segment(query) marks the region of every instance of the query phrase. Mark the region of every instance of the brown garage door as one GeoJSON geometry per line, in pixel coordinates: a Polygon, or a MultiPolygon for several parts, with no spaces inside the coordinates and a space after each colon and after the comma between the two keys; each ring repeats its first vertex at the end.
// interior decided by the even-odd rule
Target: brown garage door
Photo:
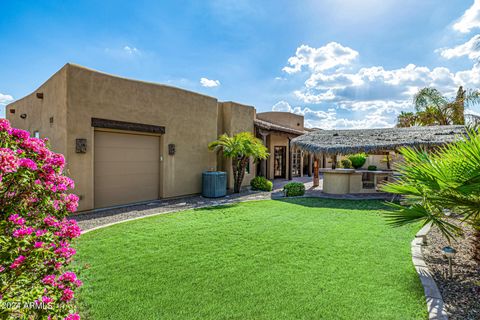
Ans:
{"type": "Polygon", "coordinates": [[[129,134],[95,131],[94,156],[94,172],[95,208],[99,208],[155,199],[159,198],[159,154],[160,138],[156,136],[129,134]]]}

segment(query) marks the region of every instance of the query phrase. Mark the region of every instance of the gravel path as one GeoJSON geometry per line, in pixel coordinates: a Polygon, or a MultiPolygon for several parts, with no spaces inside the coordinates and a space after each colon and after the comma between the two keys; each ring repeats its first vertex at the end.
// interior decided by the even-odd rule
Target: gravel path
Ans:
{"type": "Polygon", "coordinates": [[[427,263],[442,294],[450,320],[480,320],[480,265],[473,261],[472,256],[472,248],[471,244],[473,232],[472,228],[466,227],[465,237],[459,239],[450,245],[458,251],[454,259],[453,272],[453,278],[448,278],[448,261],[441,253],[442,248],[449,245],[436,227],[433,227],[427,237],[427,245],[424,249],[424,255],[427,263]]]}

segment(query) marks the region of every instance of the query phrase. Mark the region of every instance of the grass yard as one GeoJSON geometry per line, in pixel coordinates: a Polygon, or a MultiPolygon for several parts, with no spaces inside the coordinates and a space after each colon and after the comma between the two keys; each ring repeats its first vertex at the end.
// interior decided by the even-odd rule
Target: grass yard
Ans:
{"type": "Polygon", "coordinates": [[[85,234],[75,243],[78,250],[76,267],[85,283],[79,294],[84,319],[364,319],[427,319],[427,314],[423,290],[411,261],[410,243],[419,227],[410,226],[394,229],[387,225],[380,212],[387,208],[379,201],[345,201],[308,198],[300,198],[284,201],[258,201],[229,206],[193,210],[157,216],[117,225],[85,234]]]}

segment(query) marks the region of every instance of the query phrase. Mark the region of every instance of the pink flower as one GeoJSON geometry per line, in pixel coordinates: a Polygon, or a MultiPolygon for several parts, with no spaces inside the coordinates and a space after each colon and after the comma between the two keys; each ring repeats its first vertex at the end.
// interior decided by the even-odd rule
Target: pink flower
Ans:
{"type": "Polygon", "coordinates": [[[60,236],[66,238],[75,238],[81,235],[81,230],[76,221],[72,219],[68,220],[64,219],[60,225],[61,227],[61,231],[57,234],[60,236]]]}
{"type": "Polygon", "coordinates": [[[10,266],[11,269],[14,269],[18,267],[23,263],[26,258],[25,256],[21,255],[19,256],[18,256],[10,266]]]}
{"type": "Polygon", "coordinates": [[[24,237],[24,236],[32,234],[34,231],[35,230],[31,227],[27,227],[23,226],[21,228],[17,229],[12,232],[12,236],[16,238],[24,237]]]}
{"type": "Polygon", "coordinates": [[[54,275],[49,275],[45,276],[42,280],[42,281],[44,284],[48,284],[54,286],[55,284],[56,276],[54,275]]]}
{"type": "Polygon", "coordinates": [[[60,245],[62,246],[56,249],[55,249],[54,253],[62,257],[67,258],[67,259],[76,254],[76,250],[70,247],[69,248],[69,244],[64,242],[60,245]]]}
{"type": "Polygon", "coordinates": [[[40,241],[36,241],[34,244],[34,247],[37,248],[42,248],[43,244],[44,243],[40,241]]]}
{"type": "Polygon", "coordinates": [[[73,272],[66,272],[59,277],[59,281],[75,282],[77,279],[77,277],[75,273],[73,272]]]}
{"type": "Polygon", "coordinates": [[[83,284],[83,282],[82,281],[77,279],[75,282],[74,280],[74,284],[78,287],[82,286],[83,284]]]}
{"type": "Polygon", "coordinates": [[[47,230],[44,229],[40,229],[36,231],[35,234],[37,237],[43,236],[43,235],[47,233],[47,230]]]}
{"type": "Polygon", "coordinates": [[[42,302],[46,304],[48,304],[54,301],[53,300],[53,299],[47,296],[43,296],[42,298],[42,302]]]}
{"type": "Polygon", "coordinates": [[[1,264],[0,267],[0,273],[4,271],[5,270],[5,266],[4,268],[1,264]]]}
{"type": "Polygon", "coordinates": [[[8,220],[14,223],[15,224],[20,225],[24,225],[25,223],[25,219],[21,217],[17,214],[14,214],[10,216],[8,220]]]}
{"type": "Polygon", "coordinates": [[[26,158],[21,158],[19,162],[19,164],[21,167],[25,167],[31,170],[37,170],[37,165],[33,160],[26,158]]]}
{"type": "Polygon", "coordinates": [[[15,154],[14,151],[9,148],[0,148],[0,170],[4,173],[16,172],[19,166],[18,159],[15,154]]]}
{"type": "Polygon", "coordinates": [[[27,131],[21,129],[13,128],[11,132],[11,133],[13,136],[18,138],[24,140],[28,139],[30,137],[30,133],[27,131]]]}
{"type": "Polygon", "coordinates": [[[8,120],[6,119],[0,119],[0,131],[5,131],[9,133],[10,134],[12,130],[11,126],[8,120]]]}
{"type": "Polygon", "coordinates": [[[49,215],[45,218],[44,219],[44,223],[48,225],[48,226],[52,226],[56,227],[60,225],[59,224],[58,220],[54,217],[50,215],[49,215]]]}
{"type": "Polygon", "coordinates": [[[76,313],[72,314],[69,314],[66,318],[65,316],[64,320],[80,320],[80,316],[76,313]]]}
{"type": "Polygon", "coordinates": [[[78,205],[79,197],[74,194],[69,194],[67,197],[65,204],[68,212],[75,212],[77,209],[78,205]]]}
{"type": "Polygon", "coordinates": [[[74,297],[74,293],[71,289],[67,288],[63,291],[63,294],[61,298],[62,301],[69,301],[74,297]]]}

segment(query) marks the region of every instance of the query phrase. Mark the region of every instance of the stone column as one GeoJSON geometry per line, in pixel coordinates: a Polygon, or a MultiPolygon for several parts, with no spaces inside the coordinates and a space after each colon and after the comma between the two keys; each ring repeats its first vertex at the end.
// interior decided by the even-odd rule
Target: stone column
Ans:
{"type": "Polygon", "coordinates": [[[308,176],[311,177],[313,173],[313,154],[309,154],[308,157],[308,176]]]}
{"type": "Polygon", "coordinates": [[[288,180],[292,180],[292,174],[293,160],[292,153],[291,139],[289,136],[288,141],[288,168],[287,172],[288,180]]]}
{"type": "Polygon", "coordinates": [[[314,159],[313,166],[313,187],[318,187],[319,185],[319,161],[316,156],[314,159]]]}
{"type": "MultiPolygon", "coordinates": [[[[264,159],[260,161],[260,175],[266,178],[267,178],[267,159],[264,159]]],[[[261,135],[261,139],[265,147],[267,147],[267,134],[263,132],[258,133],[261,135]]]]}

